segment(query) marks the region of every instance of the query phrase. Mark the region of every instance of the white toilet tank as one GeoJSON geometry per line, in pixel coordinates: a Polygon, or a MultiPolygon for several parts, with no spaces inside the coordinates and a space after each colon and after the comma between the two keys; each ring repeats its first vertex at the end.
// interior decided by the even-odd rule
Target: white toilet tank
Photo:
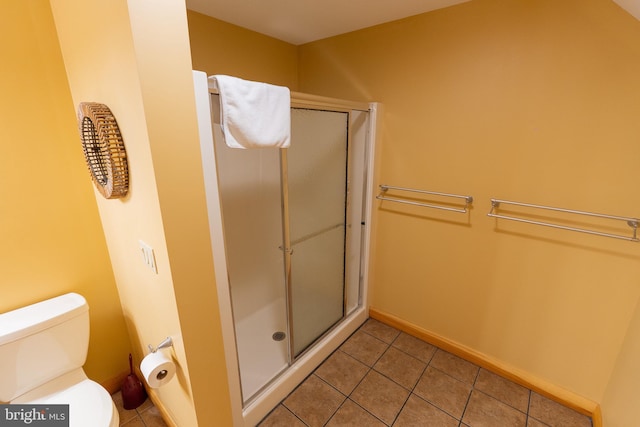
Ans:
{"type": "Polygon", "coordinates": [[[0,387],[0,402],[8,402],[58,376],[82,367],[86,360],[89,338],[89,324],[88,305],[84,297],[75,293],[70,293],[1,314],[0,315],[0,387]]]}

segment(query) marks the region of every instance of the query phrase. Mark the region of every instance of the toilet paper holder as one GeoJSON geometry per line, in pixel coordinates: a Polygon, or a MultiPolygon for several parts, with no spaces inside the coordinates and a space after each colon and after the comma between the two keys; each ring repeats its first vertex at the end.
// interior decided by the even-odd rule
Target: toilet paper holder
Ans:
{"type": "Polygon", "coordinates": [[[141,362],[140,369],[143,376],[148,385],[152,388],[158,388],[172,379],[176,372],[176,366],[172,356],[157,350],[173,346],[172,337],[168,337],[155,347],[148,345],[150,353],[145,356],[141,362]]]}
{"type": "Polygon", "coordinates": [[[155,348],[151,345],[149,343],[148,348],[151,353],[155,353],[157,350],[170,347],[173,345],[172,339],[171,337],[167,337],[159,344],[155,348]]]}

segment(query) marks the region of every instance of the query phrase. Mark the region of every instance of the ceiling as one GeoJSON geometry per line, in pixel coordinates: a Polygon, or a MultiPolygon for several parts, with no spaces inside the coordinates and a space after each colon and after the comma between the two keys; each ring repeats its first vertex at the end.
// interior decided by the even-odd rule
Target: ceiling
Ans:
{"type": "Polygon", "coordinates": [[[200,13],[297,45],[337,35],[464,2],[470,0],[186,0],[187,8],[200,13]]]}
{"type": "MultiPolygon", "coordinates": [[[[470,0],[186,0],[187,7],[191,10],[297,45],[313,41],[438,9],[465,2],[470,0]]],[[[632,15],[640,20],[640,0],[613,0],[632,15]]]]}
{"type": "Polygon", "coordinates": [[[612,0],[632,15],[637,19],[640,20],[640,0],[612,0]]]}

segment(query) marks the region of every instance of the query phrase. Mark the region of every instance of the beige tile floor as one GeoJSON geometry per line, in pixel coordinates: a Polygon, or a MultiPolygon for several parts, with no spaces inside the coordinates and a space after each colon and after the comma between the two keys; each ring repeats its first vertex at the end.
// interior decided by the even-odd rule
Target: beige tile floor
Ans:
{"type": "Polygon", "coordinates": [[[131,410],[124,409],[122,399],[121,392],[116,392],[112,397],[117,407],[120,419],[120,426],[133,427],[167,427],[158,410],[153,404],[149,398],[140,406],[138,408],[131,410]]]}
{"type": "Polygon", "coordinates": [[[525,388],[425,342],[375,320],[370,319],[358,330],[260,423],[259,427],[336,426],[370,427],[396,426],[401,427],[592,427],[591,419],[525,388]]]}

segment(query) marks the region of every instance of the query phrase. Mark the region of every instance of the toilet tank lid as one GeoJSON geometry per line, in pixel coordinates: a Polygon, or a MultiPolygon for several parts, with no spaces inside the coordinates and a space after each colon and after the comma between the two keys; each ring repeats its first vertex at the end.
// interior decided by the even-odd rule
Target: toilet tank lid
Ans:
{"type": "Polygon", "coordinates": [[[7,312],[0,315],[0,345],[6,344],[18,339],[41,331],[61,323],[67,320],[82,314],[88,311],[88,305],[84,297],[76,293],[69,293],[7,312]]]}

